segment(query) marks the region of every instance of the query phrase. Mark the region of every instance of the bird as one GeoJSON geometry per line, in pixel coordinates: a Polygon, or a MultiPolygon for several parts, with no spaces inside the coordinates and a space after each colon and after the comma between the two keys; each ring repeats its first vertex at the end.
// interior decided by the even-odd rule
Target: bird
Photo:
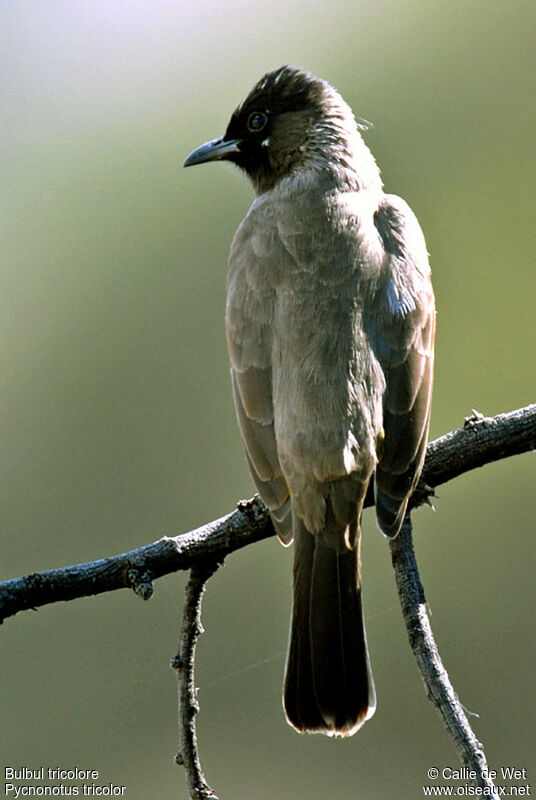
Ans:
{"type": "Polygon", "coordinates": [[[236,416],[250,473],[283,545],[293,543],[293,603],[283,693],[287,722],[298,731],[344,737],[354,734],[375,712],[376,698],[363,619],[360,545],[362,514],[366,493],[373,490],[378,528],[387,538],[397,537],[423,465],[430,419],[436,314],[426,242],[416,216],[402,198],[384,192],[380,170],[362,135],[365,127],[330,83],[289,64],[266,73],[233,112],[223,136],[201,145],[187,157],[184,167],[222,160],[236,165],[249,179],[256,195],[232,242],[228,264],[225,324],[236,416]]]}

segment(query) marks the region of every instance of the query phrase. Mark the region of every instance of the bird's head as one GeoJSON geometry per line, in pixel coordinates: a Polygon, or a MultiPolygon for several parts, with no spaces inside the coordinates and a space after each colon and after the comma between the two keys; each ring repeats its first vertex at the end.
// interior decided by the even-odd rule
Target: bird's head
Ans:
{"type": "Polygon", "coordinates": [[[210,141],[193,151],[183,165],[190,166],[210,161],[221,160],[231,161],[246,171],[258,194],[271,189],[282,179],[322,173],[338,183],[352,189],[367,188],[381,184],[378,169],[370,152],[362,140],[352,111],[335,89],[326,82],[300,69],[287,65],[264,75],[233,113],[223,137],[210,141]]]}

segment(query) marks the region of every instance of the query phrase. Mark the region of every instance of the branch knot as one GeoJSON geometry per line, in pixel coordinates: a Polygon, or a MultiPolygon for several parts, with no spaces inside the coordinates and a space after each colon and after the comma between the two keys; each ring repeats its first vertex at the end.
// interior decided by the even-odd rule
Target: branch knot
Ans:
{"type": "Polygon", "coordinates": [[[149,600],[152,596],[154,591],[151,573],[147,570],[142,572],[137,568],[131,567],[126,574],[127,584],[133,589],[134,593],[144,601],[149,600]]]}

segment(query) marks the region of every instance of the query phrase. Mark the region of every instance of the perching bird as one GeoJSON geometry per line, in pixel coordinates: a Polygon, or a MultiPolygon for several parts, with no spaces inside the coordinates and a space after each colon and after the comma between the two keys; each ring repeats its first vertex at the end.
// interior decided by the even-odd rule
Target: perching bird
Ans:
{"type": "Polygon", "coordinates": [[[199,147],[187,157],[185,167],[218,159],[232,162],[247,172],[257,195],[232,244],[228,270],[226,328],[237,417],[250,472],[284,545],[294,540],[294,587],[292,620],[284,690],[284,705],[289,723],[298,730],[348,737],[375,713],[375,694],[362,615],[360,554],[361,516],[367,489],[374,474],[377,523],[387,537],[397,536],[423,464],[429,423],[432,384],[435,308],[425,241],[416,217],[401,198],[383,193],[379,169],[362,138],[353,113],[334,88],[300,69],[286,65],[265,75],[233,113],[224,136],[199,147]]]}

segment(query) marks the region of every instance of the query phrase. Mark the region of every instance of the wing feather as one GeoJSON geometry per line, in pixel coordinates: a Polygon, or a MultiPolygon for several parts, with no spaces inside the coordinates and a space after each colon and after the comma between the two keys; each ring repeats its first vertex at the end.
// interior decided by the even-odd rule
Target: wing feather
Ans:
{"type": "Polygon", "coordinates": [[[261,498],[270,511],[275,529],[285,545],[292,540],[292,514],[288,488],[280,466],[274,427],[271,362],[273,309],[273,292],[262,274],[267,271],[266,254],[269,250],[258,225],[252,236],[250,220],[246,217],[236,234],[230,256],[226,317],[226,332],[230,359],[234,402],[242,440],[251,475],[261,498]]]}
{"type": "Polygon", "coordinates": [[[427,254],[423,236],[415,216],[401,198],[388,195],[376,214],[375,223],[386,250],[386,271],[375,312],[368,323],[369,340],[385,374],[386,388],[383,399],[384,419],[384,437],[376,473],[376,507],[379,526],[387,536],[396,536],[402,523],[408,500],[422,469],[429,426],[433,373],[433,348],[435,328],[435,308],[427,254]]]}

